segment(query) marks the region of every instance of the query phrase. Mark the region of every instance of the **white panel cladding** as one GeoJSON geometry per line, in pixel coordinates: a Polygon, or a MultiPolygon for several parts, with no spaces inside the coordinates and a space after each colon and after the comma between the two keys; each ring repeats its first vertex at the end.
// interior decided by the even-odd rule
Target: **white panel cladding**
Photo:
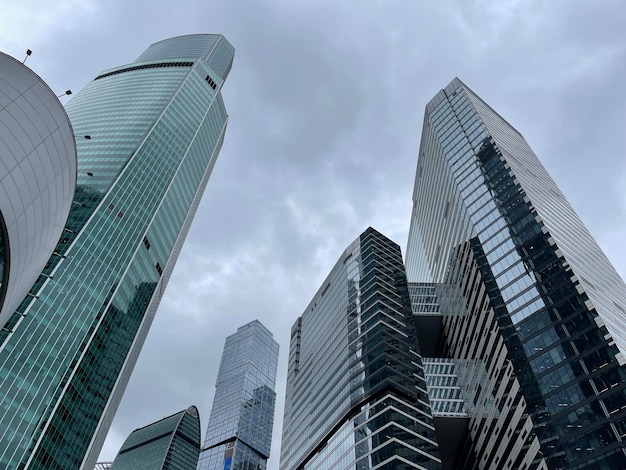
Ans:
{"type": "Polygon", "coordinates": [[[77,165],[75,141],[69,119],[57,97],[41,79],[27,67],[7,55],[0,53],[0,212],[6,224],[9,249],[5,269],[9,270],[4,301],[0,306],[0,327],[4,325],[28,292],[52,253],[60,237],[68,215],[75,189],[77,165]]]}

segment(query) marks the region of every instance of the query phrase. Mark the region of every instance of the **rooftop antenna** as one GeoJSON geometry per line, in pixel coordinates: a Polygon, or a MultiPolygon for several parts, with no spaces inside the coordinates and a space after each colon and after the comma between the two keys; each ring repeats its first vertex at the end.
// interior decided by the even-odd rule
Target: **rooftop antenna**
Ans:
{"type": "Polygon", "coordinates": [[[24,64],[26,60],[32,53],[33,52],[29,49],[27,49],[26,54],[26,56],[23,61],[22,64],[24,64]]]}

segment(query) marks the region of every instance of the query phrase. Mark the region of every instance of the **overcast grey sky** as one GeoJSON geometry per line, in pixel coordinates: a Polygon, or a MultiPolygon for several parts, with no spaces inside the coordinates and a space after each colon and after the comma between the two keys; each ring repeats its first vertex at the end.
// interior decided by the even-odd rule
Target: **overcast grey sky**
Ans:
{"type": "Polygon", "coordinates": [[[225,142],[170,284],[101,454],[101,460],[112,460],[127,435],[134,429],[194,404],[201,410],[203,434],[207,422],[224,338],[248,321],[258,318],[272,331],[281,348],[277,386],[278,400],[270,470],[278,467],[289,330],[347,244],[370,224],[405,247],[408,232],[412,188],[425,103],[456,75],[523,134],[624,278],[626,271],[626,164],[624,140],[626,115],[626,4],[621,0],[608,1],[457,0],[314,1],[298,0],[214,1],[114,0],[0,0],[0,50],[22,59],[27,47],[34,51],[27,64],[60,93],[69,88],[77,92],[102,70],[133,61],[150,43],[176,35],[204,32],[224,34],[237,50],[234,66],[222,92],[230,118],[225,142]]]}

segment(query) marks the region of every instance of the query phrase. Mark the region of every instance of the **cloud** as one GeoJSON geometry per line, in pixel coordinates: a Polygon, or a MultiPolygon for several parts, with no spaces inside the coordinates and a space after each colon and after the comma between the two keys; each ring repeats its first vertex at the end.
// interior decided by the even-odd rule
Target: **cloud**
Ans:
{"type": "Polygon", "coordinates": [[[9,53],[20,54],[29,47],[33,48],[54,36],[61,30],[71,30],[84,21],[88,21],[99,11],[95,1],[89,0],[65,0],[50,2],[43,0],[24,0],[18,3],[5,2],[2,6],[2,14],[0,18],[0,49],[9,53]]]}
{"type": "Polygon", "coordinates": [[[134,429],[194,404],[200,408],[203,428],[207,422],[224,338],[255,317],[270,329],[281,346],[275,433],[270,469],[277,468],[290,329],[347,245],[370,225],[405,247],[408,230],[412,190],[425,103],[456,75],[520,130],[623,274],[626,270],[622,244],[626,206],[623,198],[626,173],[622,139],[626,97],[622,91],[625,72],[626,10],[622,2],[528,2],[516,1],[424,2],[412,0],[390,2],[178,1],[144,0],[96,2],[29,2],[4,6],[0,22],[0,48],[18,55],[33,43],[38,46],[28,63],[56,89],[77,91],[102,70],[133,61],[150,43],[170,36],[198,32],[223,32],[237,49],[234,66],[222,93],[230,117],[225,143],[101,456],[111,461],[124,438],[134,429]]]}

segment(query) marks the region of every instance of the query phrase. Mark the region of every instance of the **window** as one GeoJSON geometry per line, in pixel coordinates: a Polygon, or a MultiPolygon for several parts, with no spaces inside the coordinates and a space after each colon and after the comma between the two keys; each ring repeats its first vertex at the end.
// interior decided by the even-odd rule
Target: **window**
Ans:
{"type": "Polygon", "coordinates": [[[207,75],[205,79],[207,82],[211,87],[211,88],[215,90],[217,86],[217,84],[207,75]]]}

